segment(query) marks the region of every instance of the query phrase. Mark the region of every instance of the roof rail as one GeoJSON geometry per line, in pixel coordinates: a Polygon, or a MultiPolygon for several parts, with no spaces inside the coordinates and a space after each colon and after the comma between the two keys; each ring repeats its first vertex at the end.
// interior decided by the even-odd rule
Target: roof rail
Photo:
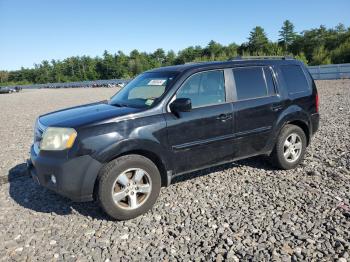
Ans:
{"type": "Polygon", "coordinates": [[[252,60],[257,59],[255,60],[272,59],[277,59],[286,60],[290,60],[295,59],[291,56],[236,56],[236,57],[229,59],[229,61],[234,60],[252,60]]]}
{"type": "Polygon", "coordinates": [[[202,62],[197,62],[191,61],[193,62],[185,62],[184,65],[189,65],[201,63],[202,62]]]}

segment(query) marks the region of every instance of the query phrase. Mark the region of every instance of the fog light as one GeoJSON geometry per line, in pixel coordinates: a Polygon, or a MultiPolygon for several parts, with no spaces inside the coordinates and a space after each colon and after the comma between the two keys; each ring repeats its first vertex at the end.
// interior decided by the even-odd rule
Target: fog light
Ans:
{"type": "Polygon", "coordinates": [[[53,175],[51,175],[51,182],[54,184],[56,184],[57,180],[56,182],[56,177],[53,175]]]}

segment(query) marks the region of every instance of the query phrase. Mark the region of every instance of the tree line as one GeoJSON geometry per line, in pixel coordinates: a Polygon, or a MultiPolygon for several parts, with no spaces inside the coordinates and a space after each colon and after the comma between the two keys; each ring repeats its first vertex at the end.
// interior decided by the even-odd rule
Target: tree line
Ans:
{"type": "Polygon", "coordinates": [[[198,46],[191,46],[176,53],[171,50],[167,52],[160,48],[151,53],[141,52],[134,50],[128,55],[120,51],[114,54],[105,51],[101,57],[75,56],[60,60],[43,61],[32,68],[23,68],[13,71],[0,71],[0,85],[13,85],[39,83],[68,82],[103,79],[128,79],[148,69],[164,66],[203,61],[226,60],[237,56],[262,55],[274,56],[291,55],[309,65],[317,65],[335,63],[350,63],[350,27],[346,28],[342,23],[333,28],[327,28],[323,26],[297,33],[292,22],[285,20],[279,32],[279,40],[274,42],[269,40],[263,27],[257,26],[250,32],[247,42],[240,45],[234,44],[223,45],[212,40],[204,47],[198,46]]]}

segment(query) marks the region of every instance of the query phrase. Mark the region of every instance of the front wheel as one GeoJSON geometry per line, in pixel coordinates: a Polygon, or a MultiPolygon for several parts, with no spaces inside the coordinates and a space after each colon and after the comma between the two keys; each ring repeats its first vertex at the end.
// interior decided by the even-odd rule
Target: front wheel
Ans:
{"type": "Polygon", "coordinates": [[[98,199],[101,206],[106,213],[117,220],[127,220],[138,216],[148,211],[154,204],[159,194],[161,185],[161,180],[159,171],[155,164],[149,159],[139,155],[126,155],[110,162],[103,170],[99,179],[98,190],[98,199]]]}
{"type": "Polygon", "coordinates": [[[306,149],[307,140],[304,131],[300,127],[293,125],[286,125],[282,130],[278,138],[274,149],[270,157],[272,164],[282,169],[290,169],[294,168],[300,164],[303,160],[306,149]]]}

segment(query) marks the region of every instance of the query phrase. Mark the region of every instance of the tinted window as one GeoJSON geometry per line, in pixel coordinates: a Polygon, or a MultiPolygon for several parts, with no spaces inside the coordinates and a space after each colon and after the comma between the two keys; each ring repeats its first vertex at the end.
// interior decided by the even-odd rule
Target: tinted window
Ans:
{"type": "Polygon", "coordinates": [[[176,95],[177,98],[190,98],[192,102],[192,107],[198,107],[210,105],[217,104],[225,102],[225,93],[224,74],[222,70],[218,71],[211,71],[200,73],[195,74],[190,77],[178,91],[176,95]]]}
{"type": "Polygon", "coordinates": [[[301,67],[296,65],[284,65],[286,66],[281,66],[281,71],[283,75],[287,88],[288,92],[291,94],[306,91],[308,88],[308,84],[304,73],[301,67]]]}
{"type": "Polygon", "coordinates": [[[238,100],[242,100],[261,97],[267,96],[266,81],[265,83],[263,68],[261,67],[248,67],[244,68],[237,68],[233,69],[235,84],[236,84],[237,98],[238,100]]]}
{"type": "Polygon", "coordinates": [[[264,67],[264,71],[267,87],[269,96],[270,95],[272,95],[276,94],[275,86],[274,83],[271,71],[268,67],[264,67]]]}

